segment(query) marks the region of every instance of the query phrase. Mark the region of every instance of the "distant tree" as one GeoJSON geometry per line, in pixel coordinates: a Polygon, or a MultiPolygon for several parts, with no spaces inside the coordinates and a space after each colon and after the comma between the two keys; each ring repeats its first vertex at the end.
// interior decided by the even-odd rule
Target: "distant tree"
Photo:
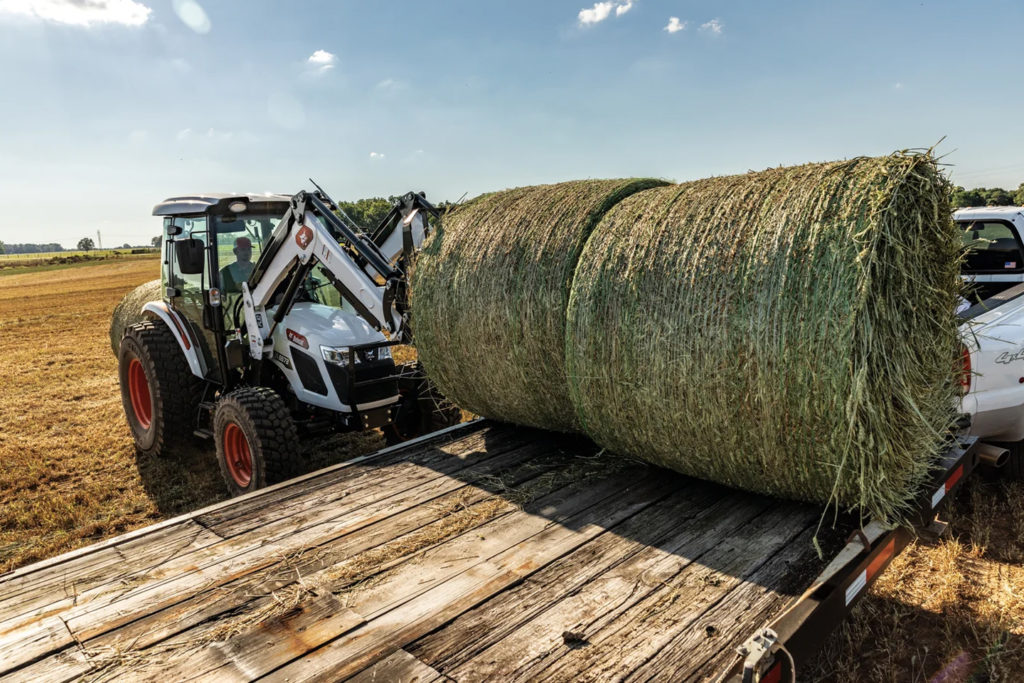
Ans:
{"type": "Polygon", "coordinates": [[[151,240],[151,245],[154,247],[160,247],[162,238],[161,234],[156,236],[154,236],[151,240]]]}
{"type": "Polygon", "coordinates": [[[1005,206],[1013,203],[1013,198],[1012,194],[1001,188],[989,188],[984,192],[987,206],[1005,206]]]}
{"type": "Polygon", "coordinates": [[[95,245],[93,240],[88,237],[83,237],[77,244],[77,249],[83,251],[88,251],[94,248],[95,245]]]}
{"type": "Polygon", "coordinates": [[[0,254],[5,254],[6,252],[4,244],[1,240],[0,242],[0,254]]]}
{"type": "Polygon", "coordinates": [[[1013,196],[1013,203],[1017,205],[1024,205],[1024,183],[1021,183],[1015,192],[1013,196]]]}
{"type": "Polygon", "coordinates": [[[361,199],[355,202],[338,202],[339,208],[360,227],[368,231],[374,230],[390,211],[397,198],[393,197],[386,198],[375,197],[361,199]]]}
{"type": "Polygon", "coordinates": [[[130,249],[131,247],[131,245],[127,243],[124,243],[121,248],[124,249],[130,249]]]}
{"type": "Polygon", "coordinates": [[[980,206],[986,205],[986,197],[977,189],[967,190],[960,186],[954,188],[952,200],[953,207],[956,208],[980,206]]]}

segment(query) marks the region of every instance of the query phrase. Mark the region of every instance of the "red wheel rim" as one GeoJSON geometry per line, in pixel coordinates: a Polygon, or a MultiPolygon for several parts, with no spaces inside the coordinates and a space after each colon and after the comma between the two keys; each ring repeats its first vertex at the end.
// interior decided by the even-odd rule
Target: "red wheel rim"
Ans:
{"type": "Polygon", "coordinates": [[[223,436],[223,445],[225,460],[228,470],[236,484],[241,488],[245,488],[249,485],[252,475],[252,459],[249,445],[241,428],[235,423],[231,422],[226,425],[223,436]]]}
{"type": "Polygon", "coordinates": [[[138,358],[132,358],[128,370],[128,385],[131,404],[136,420],[142,429],[148,430],[152,422],[152,405],[149,384],[143,366],[138,358]]]}

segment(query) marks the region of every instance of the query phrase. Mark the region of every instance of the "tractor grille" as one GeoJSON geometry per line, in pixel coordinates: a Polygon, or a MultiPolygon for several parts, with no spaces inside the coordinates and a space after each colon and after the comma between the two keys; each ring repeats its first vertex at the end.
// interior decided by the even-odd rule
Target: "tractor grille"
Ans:
{"type": "MultiPolygon", "coordinates": [[[[388,398],[398,394],[398,383],[395,374],[395,366],[392,359],[372,363],[362,362],[357,365],[352,382],[372,381],[375,383],[359,387],[354,389],[356,398],[359,404],[364,404],[388,398]]],[[[329,376],[342,403],[348,405],[353,405],[349,384],[350,380],[349,369],[328,363],[327,367],[329,376]]]]}
{"type": "Polygon", "coordinates": [[[296,371],[304,388],[309,391],[321,395],[326,396],[328,391],[316,361],[311,355],[310,355],[293,347],[290,349],[295,366],[296,371]]]}

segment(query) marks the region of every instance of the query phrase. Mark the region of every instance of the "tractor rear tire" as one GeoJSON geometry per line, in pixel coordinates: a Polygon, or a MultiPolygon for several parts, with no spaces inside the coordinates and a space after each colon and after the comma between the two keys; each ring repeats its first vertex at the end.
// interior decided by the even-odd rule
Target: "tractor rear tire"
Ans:
{"type": "Polygon", "coordinates": [[[306,464],[301,452],[297,431],[287,406],[275,391],[267,387],[243,387],[224,396],[217,404],[213,421],[218,463],[227,488],[232,496],[238,496],[297,476],[305,472],[306,464]]]}
{"type": "Polygon", "coordinates": [[[191,446],[196,410],[202,386],[201,381],[193,375],[173,333],[162,321],[144,321],[130,326],[126,329],[119,348],[119,379],[124,410],[136,447],[140,454],[164,457],[181,454],[191,446]]]}

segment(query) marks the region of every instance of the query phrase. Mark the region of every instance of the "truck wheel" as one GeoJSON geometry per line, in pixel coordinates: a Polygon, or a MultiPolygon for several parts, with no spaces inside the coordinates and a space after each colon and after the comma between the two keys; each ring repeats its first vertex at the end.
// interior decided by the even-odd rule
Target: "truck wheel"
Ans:
{"type": "Polygon", "coordinates": [[[1009,452],[1009,457],[1005,465],[1001,468],[1001,472],[1006,479],[1021,481],[1024,480],[1024,441],[1002,444],[1009,452]]]}
{"type": "Polygon", "coordinates": [[[194,415],[202,383],[192,373],[174,335],[161,321],[144,321],[130,326],[126,329],[119,348],[119,379],[124,410],[137,450],[143,454],[163,457],[181,453],[190,445],[194,427],[194,415]]]}
{"type": "Polygon", "coordinates": [[[241,495],[304,473],[305,463],[300,452],[297,431],[287,407],[277,393],[266,387],[243,387],[226,395],[218,402],[214,416],[214,429],[217,457],[222,475],[232,496],[241,495]]]}

